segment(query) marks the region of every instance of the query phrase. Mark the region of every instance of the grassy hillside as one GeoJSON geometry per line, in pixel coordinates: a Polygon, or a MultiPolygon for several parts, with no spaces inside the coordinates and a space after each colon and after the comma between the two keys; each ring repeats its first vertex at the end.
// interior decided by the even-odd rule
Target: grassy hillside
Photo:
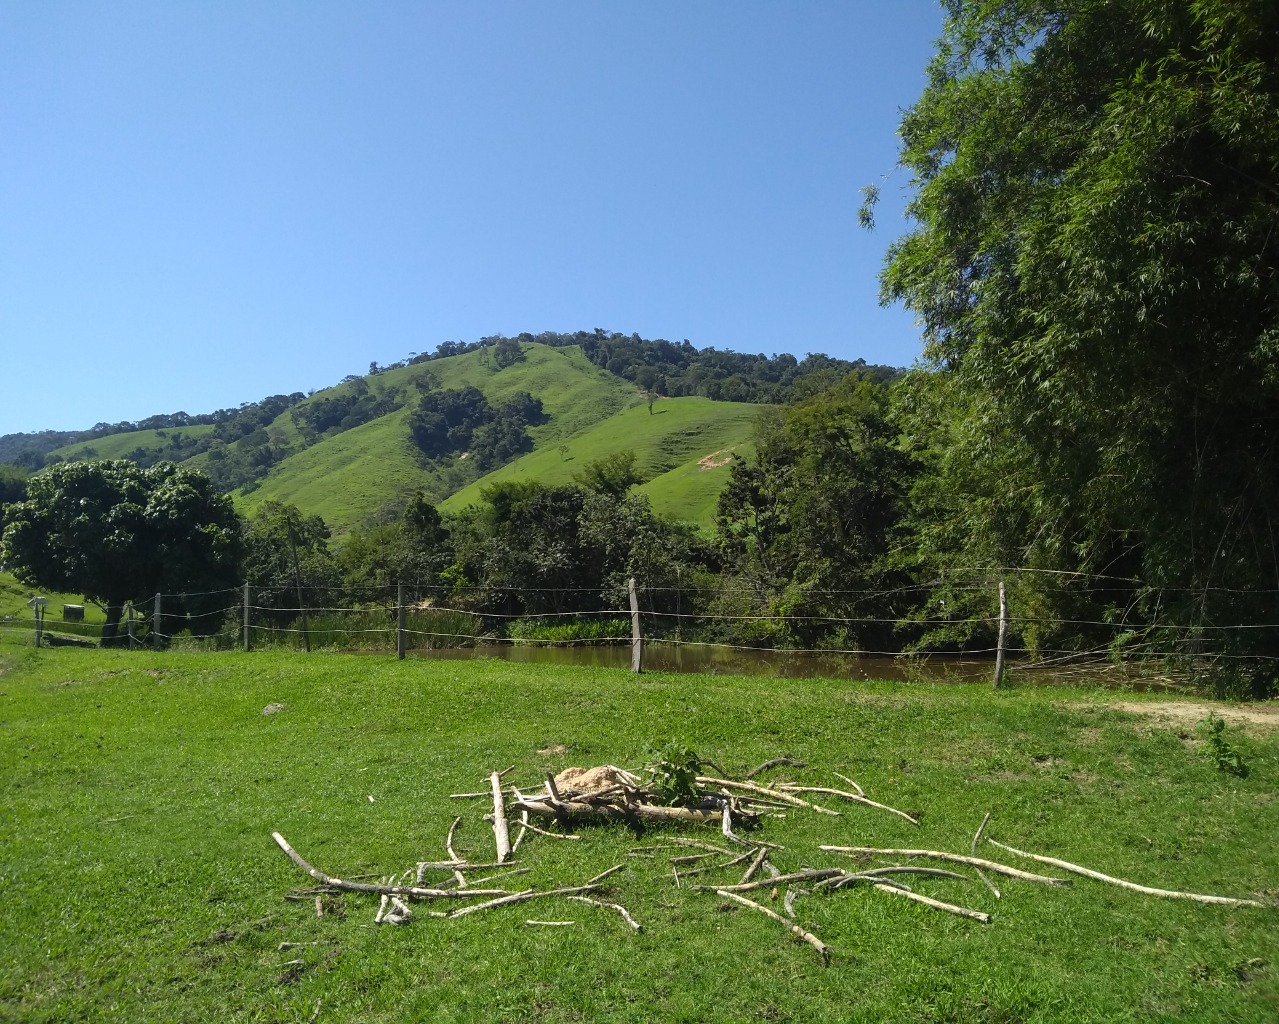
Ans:
{"type": "Polygon", "coordinates": [[[655,509],[664,514],[707,525],[713,518],[715,501],[727,478],[730,455],[748,450],[751,433],[761,407],[749,404],[719,402],[693,397],[657,401],[652,416],[642,401],[564,442],[568,451],[561,453],[557,447],[541,448],[487,475],[449,498],[441,507],[452,512],[477,501],[482,486],[501,480],[538,480],[552,484],[569,484],[588,462],[632,449],[636,452],[637,465],[647,482],[639,489],[649,495],[655,509]]]}
{"type": "MultiPolygon", "coordinates": [[[[778,871],[866,864],[820,850],[822,844],[912,847],[968,853],[977,824],[991,811],[986,836],[1156,886],[1242,897],[1274,892],[1279,882],[1279,732],[1230,728],[1227,736],[1253,770],[1245,779],[1225,774],[1197,749],[1193,726],[1133,712],[1149,702],[1129,694],[1125,711],[1094,690],[889,685],[839,680],[627,673],[615,670],[328,655],[32,650],[0,643],[0,772],[6,795],[0,838],[0,1020],[30,1022],[544,1022],[856,1022],[898,1024],[1135,1021],[1274,1021],[1279,1003],[1279,936],[1275,910],[1157,899],[1079,877],[1062,889],[997,876],[1000,900],[963,866],[963,879],[899,875],[919,894],[992,913],[990,924],[960,919],[864,885],[830,893],[806,884],[793,905],[796,922],[832,947],[830,966],[781,924],[694,885],[737,883],[747,866],[724,857],[672,866],[671,859],[705,851],[663,845],[678,837],[727,847],[718,825],[653,826],[636,835],[622,823],[574,823],[575,842],[527,834],[515,856],[529,873],[480,882],[496,869],[467,871],[468,884],[517,890],[580,884],[619,863],[599,897],[625,907],[645,930],[634,933],[614,910],[554,897],[448,920],[433,917],[475,897],[417,902],[406,926],[374,925],[377,896],[333,893],[284,898],[314,884],[271,841],[276,829],[318,868],[346,878],[382,877],[442,856],[450,822],[461,814],[454,848],[475,863],[493,859],[492,801],[449,800],[449,794],[487,789],[487,772],[516,766],[505,782],[534,792],[549,770],[610,764],[639,769],[649,744],[677,740],[736,775],[785,751],[808,766],[768,771],[758,781],[846,787],[832,772],[855,777],[873,799],[922,813],[919,825],[824,793],[813,800],[841,812],[836,818],[793,807],[743,835],[778,845],[766,855],[778,871]],[[528,927],[526,920],[573,921],[564,927],[528,927]]],[[[984,844],[979,854],[1016,867],[1059,874],[984,844]]],[[[783,914],[783,895],[766,887],[745,895],[783,914]]]]}
{"type": "Polygon", "coordinates": [[[157,430],[142,430],[109,435],[55,449],[49,454],[71,461],[99,458],[110,459],[130,457],[136,450],[141,449],[149,453],[161,452],[171,448],[174,438],[199,438],[213,431],[212,425],[193,425],[157,430]]]}
{"type": "MultiPolygon", "coordinates": [[[[407,423],[412,400],[408,406],[366,424],[325,439],[279,463],[252,493],[236,496],[241,509],[250,513],[268,499],[293,503],[309,514],[320,514],[335,532],[342,532],[376,515],[381,508],[420,488],[438,501],[447,496],[450,487],[438,475],[428,472],[410,438],[407,423]]],[[[536,444],[554,449],[561,441],[588,428],[639,399],[635,390],[624,381],[592,365],[578,349],[527,345],[525,360],[501,371],[480,352],[384,372],[369,379],[369,387],[402,389],[415,398],[414,382],[430,373],[442,388],[478,387],[492,403],[524,390],[541,399],[549,422],[530,430],[536,444]]],[[[271,426],[297,435],[289,413],[285,413],[271,426]]],[[[308,401],[349,388],[349,384],[314,395],[308,401]]]]}

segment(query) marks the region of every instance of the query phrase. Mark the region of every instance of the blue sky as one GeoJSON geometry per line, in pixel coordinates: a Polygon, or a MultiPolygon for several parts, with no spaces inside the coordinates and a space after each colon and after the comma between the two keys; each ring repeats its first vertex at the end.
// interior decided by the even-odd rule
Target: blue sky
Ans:
{"type": "Polygon", "coordinates": [[[750,352],[811,352],[908,365],[919,353],[919,335],[907,310],[879,306],[877,275],[885,247],[901,230],[908,180],[896,167],[899,112],[917,98],[942,15],[934,0],[779,2],[132,3],[13,1],[0,6],[0,344],[5,369],[0,431],[67,429],[173,411],[204,412],[281,392],[317,388],[450,339],[597,327],[750,352]],[[873,181],[885,187],[875,233],[857,228],[859,187],[873,181]]]}

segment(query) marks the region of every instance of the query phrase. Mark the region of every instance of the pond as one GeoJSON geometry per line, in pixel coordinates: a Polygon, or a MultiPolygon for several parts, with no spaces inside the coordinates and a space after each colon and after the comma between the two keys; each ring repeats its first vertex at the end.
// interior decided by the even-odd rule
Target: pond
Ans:
{"type": "MultiPolygon", "coordinates": [[[[921,683],[957,683],[993,681],[994,660],[953,655],[905,656],[863,655],[801,651],[761,650],[645,641],[643,664],[645,671],[737,675],[760,675],[791,678],[833,678],[921,683]]],[[[467,660],[477,658],[495,658],[516,663],[630,669],[630,646],[558,646],[523,644],[489,644],[472,647],[409,651],[407,656],[424,660],[467,660]]],[[[1007,666],[1018,682],[1045,685],[1088,685],[1140,691],[1175,691],[1181,689],[1168,679],[1143,676],[1134,670],[1103,663],[1072,667],[1021,665],[1011,661],[1007,666]]]]}

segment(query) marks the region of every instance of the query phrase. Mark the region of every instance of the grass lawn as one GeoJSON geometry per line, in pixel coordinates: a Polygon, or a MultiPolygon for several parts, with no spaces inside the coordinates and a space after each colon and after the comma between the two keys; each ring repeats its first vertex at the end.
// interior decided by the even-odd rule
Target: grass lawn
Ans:
{"type": "Polygon", "coordinates": [[[480,802],[449,800],[448,793],[482,789],[487,771],[517,764],[511,779],[532,787],[548,767],[643,763],[645,743],[678,740],[736,773],[783,752],[810,762],[790,779],[837,786],[832,770],[855,777],[875,799],[924,813],[920,828],[871,808],[842,805],[840,818],[802,811],[765,822],[759,837],[786,846],[771,859],[782,871],[841,863],[819,844],[916,846],[965,852],[986,810],[991,837],[1152,885],[1235,896],[1274,895],[1279,885],[1279,807],[1275,797],[1279,735],[1260,727],[1225,732],[1252,770],[1246,779],[1222,773],[1195,745],[1193,728],[1111,708],[1103,691],[876,684],[749,677],[648,675],[484,661],[451,663],[333,655],[38,650],[0,642],[0,1021],[309,1021],[319,1000],[318,1021],[1258,1021],[1279,1019],[1279,911],[1223,908],[1152,898],[1082,879],[1060,891],[1007,880],[998,902],[977,882],[919,879],[916,891],[994,913],[991,925],[954,918],[870,889],[799,897],[797,919],[834,948],[831,966],[764,916],[673,884],[666,859],[625,859],[639,841],[621,826],[582,827],[580,843],[529,837],[516,856],[533,871],[511,887],[577,884],[623,860],[606,898],[625,905],[646,930],[633,934],[613,912],[554,899],[439,921],[422,904],[407,927],[374,926],[375,897],[335,896],[325,917],[283,894],[309,882],[271,842],[277,829],[313,864],[336,875],[401,872],[421,859],[439,858],[452,816],[463,813],[458,852],[488,860],[494,843],[480,802]],[[576,921],[572,928],[526,928],[526,918],[576,921]]]}

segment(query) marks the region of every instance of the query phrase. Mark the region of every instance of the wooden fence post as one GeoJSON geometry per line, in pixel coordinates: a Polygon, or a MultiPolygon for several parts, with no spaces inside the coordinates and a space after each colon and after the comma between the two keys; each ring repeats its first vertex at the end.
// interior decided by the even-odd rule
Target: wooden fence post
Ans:
{"type": "Polygon", "coordinates": [[[1008,621],[1008,609],[1005,583],[1001,581],[999,585],[999,623],[994,688],[998,690],[1002,687],[1005,663],[1006,638],[1008,621]]]}
{"type": "Polygon", "coordinates": [[[126,607],[126,622],[127,644],[129,650],[133,650],[135,645],[134,636],[134,607],[131,600],[126,607]]]}
{"type": "Polygon", "coordinates": [[[243,587],[243,649],[245,653],[249,652],[251,646],[250,619],[250,585],[246,582],[243,587]]]}
{"type": "Polygon", "coordinates": [[[155,596],[155,602],[153,612],[153,622],[152,626],[153,648],[159,651],[161,644],[162,597],[158,591],[155,596]]]}
{"type": "Polygon", "coordinates": [[[628,582],[629,599],[631,615],[632,631],[631,670],[634,673],[640,673],[642,669],[643,642],[637,591],[635,579],[631,577],[628,582]]]}
{"type": "Polygon", "coordinates": [[[405,643],[406,613],[404,597],[404,585],[400,582],[397,586],[397,658],[403,660],[405,656],[405,643]]]}

